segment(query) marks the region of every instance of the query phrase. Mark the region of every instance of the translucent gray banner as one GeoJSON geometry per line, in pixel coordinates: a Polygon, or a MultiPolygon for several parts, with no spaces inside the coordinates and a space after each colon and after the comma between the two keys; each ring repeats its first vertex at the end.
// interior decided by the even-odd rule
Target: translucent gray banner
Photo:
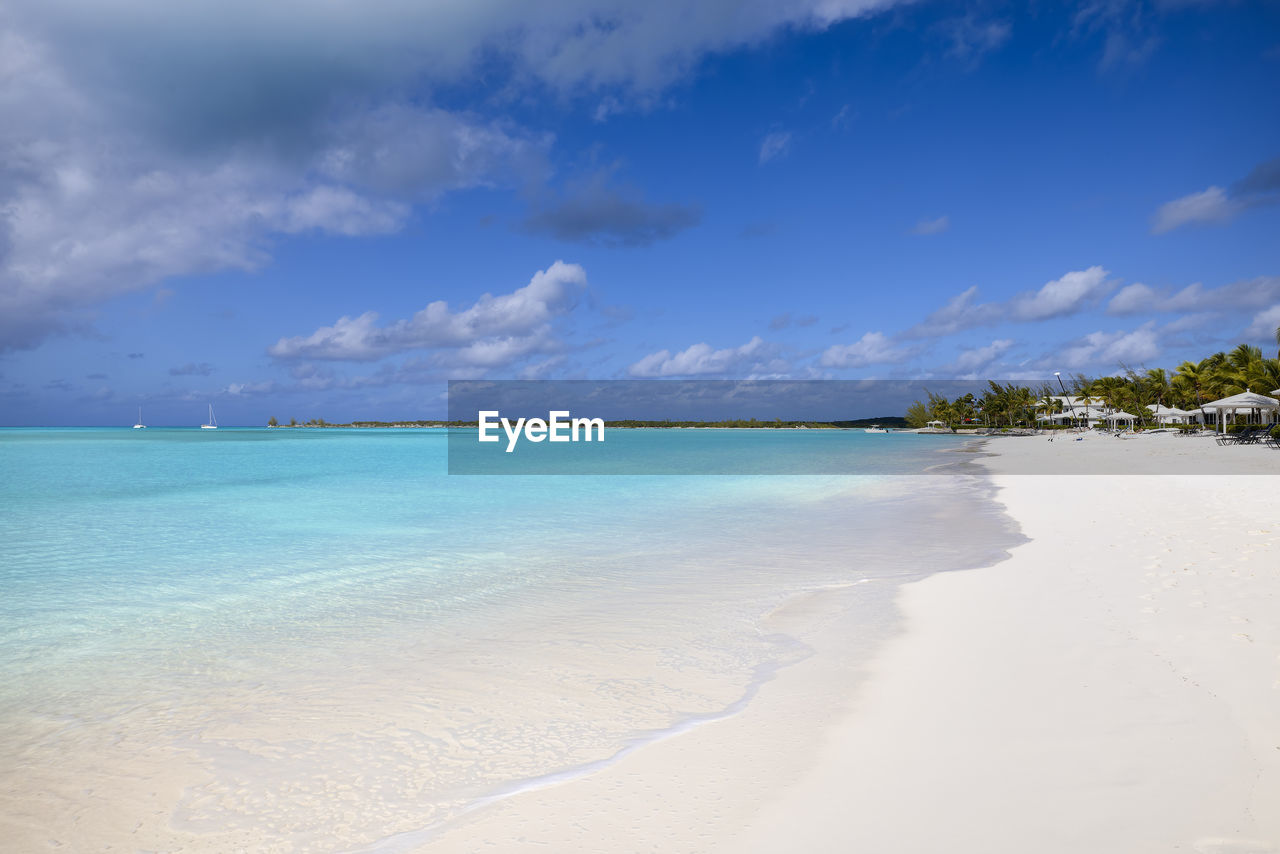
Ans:
{"type": "Polygon", "coordinates": [[[1268,435],[1268,412],[1230,414],[1224,424],[1181,423],[1164,415],[1159,408],[1130,406],[1132,413],[1099,399],[1084,399],[1054,391],[1050,383],[899,380],[826,381],[758,380],[728,381],[580,380],[572,381],[450,381],[448,465],[449,474],[520,475],[867,475],[1016,473],[1039,474],[1191,474],[1280,473],[1280,443],[1268,435]]]}

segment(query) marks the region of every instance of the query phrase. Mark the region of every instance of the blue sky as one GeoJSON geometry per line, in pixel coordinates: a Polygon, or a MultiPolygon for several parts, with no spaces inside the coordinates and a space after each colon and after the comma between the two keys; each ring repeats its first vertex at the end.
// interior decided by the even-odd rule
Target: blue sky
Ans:
{"type": "Polygon", "coordinates": [[[197,424],[213,402],[222,421],[439,417],[447,378],[1048,377],[1056,370],[1097,374],[1128,367],[1166,367],[1247,341],[1274,352],[1280,298],[1280,6],[1246,2],[1102,2],[1084,5],[800,0],[786,4],[705,2],[332,2],[11,0],[0,17],[0,424],[126,424],[142,405],[149,424],[197,424]]]}

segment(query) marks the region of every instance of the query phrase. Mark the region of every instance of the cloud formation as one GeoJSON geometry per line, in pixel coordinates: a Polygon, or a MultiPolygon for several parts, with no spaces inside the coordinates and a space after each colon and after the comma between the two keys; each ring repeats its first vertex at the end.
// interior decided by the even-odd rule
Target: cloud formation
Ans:
{"type": "Polygon", "coordinates": [[[1177,290],[1153,288],[1139,282],[1123,287],[1112,297],[1107,306],[1107,313],[1120,316],[1147,313],[1155,313],[1256,310],[1280,302],[1280,276],[1264,276],[1235,282],[1215,288],[1208,288],[1199,282],[1177,290]]]}
{"type": "Polygon", "coordinates": [[[1003,309],[1001,305],[993,303],[977,303],[979,291],[978,286],[971,286],[951,299],[942,307],[929,314],[924,321],[903,333],[907,338],[939,337],[952,334],[966,329],[997,323],[1003,316],[1003,309]]]}
{"type": "Polygon", "coordinates": [[[1153,233],[1160,234],[1188,224],[1221,223],[1231,220],[1239,210],[1237,204],[1228,198],[1226,192],[1220,186],[1210,186],[1205,190],[1187,195],[1163,204],[1156,212],[1152,226],[1153,233]]]}
{"type": "Polygon", "coordinates": [[[1077,369],[1099,364],[1114,367],[1124,364],[1141,363],[1155,358],[1161,353],[1155,322],[1149,321],[1135,330],[1107,332],[1097,331],[1069,343],[1057,351],[1053,357],[1054,363],[1069,369],[1077,369]]]}
{"type": "Polygon", "coordinates": [[[1037,290],[1018,295],[1008,304],[1011,319],[1023,321],[1039,321],[1073,314],[1096,301],[1114,286],[1108,279],[1108,272],[1100,266],[1093,266],[1085,270],[1070,272],[1057,279],[1047,283],[1037,290]]]}
{"type": "Polygon", "coordinates": [[[671,237],[698,224],[701,219],[701,209],[694,205],[647,203],[639,191],[613,186],[608,182],[612,170],[600,170],[584,181],[570,186],[565,196],[531,213],[522,226],[531,233],[545,234],[564,241],[593,245],[632,247],[646,246],[671,237]]]}
{"type": "Polygon", "coordinates": [[[951,370],[957,373],[968,375],[976,375],[980,373],[999,357],[1015,345],[1014,339],[998,339],[985,346],[970,348],[963,348],[951,366],[951,370]]]}
{"type": "Polygon", "coordinates": [[[1259,164],[1244,178],[1236,182],[1228,189],[1214,185],[1163,204],[1155,213],[1152,220],[1152,233],[1161,234],[1187,225],[1200,224],[1220,224],[1228,222],[1246,209],[1280,202],[1280,157],[1259,164]]]}
{"type": "Polygon", "coordinates": [[[880,332],[867,332],[858,341],[845,345],[832,345],[823,352],[818,363],[821,367],[836,368],[856,368],[879,364],[894,364],[902,362],[914,355],[915,350],[897,344],[887,336],[880,332]]]}
{"type": "MultiPolygon", "coordinates": [[[[522,184],[543,175],[551,136],[461,108],[436,105],[430,95],[466,81],[483,65],[491,91],[553,90],[569,100],[612,98],[619,108],[649,101],[711,54],[757,44],[783,28],[817,29],[888,6],[894,0],[804,0],[788,4],[741,4],[735,0],[685,0],[639,6],[622,0],[532,4],[503,0],[442,4],[390,0],[317,4],[303,0],[197,0],[177,4],[160,0],[11,0],[0,11],[0,295],[0,351],[35,346],[51,333],[87,328],[95,304],[184,275],[259,268],[270,261],[273,237],[310,232],[349,236],[385,234],[399,229],[420,202],[463,188],[522,184]]],[[[623,242],[657,240],[696,222],[696,212],[676,206],[650,207],[624,195],[587,200],[597,227],[572,226],[574,209],[543,212],[567,233],[623,242]]]]}
{"type": "Polygon", "coordinates": [[[934,219],[923,219],[918,222],[912,230],[913,234],[925,236],[942,233],[948,230],[950,225],[949,216],[944,215],[934,219]]]}
{"type": "Polygon", "coordinates": [[[271,236],[315,232],[345,236],[381,234],[397,230],[409,214],[411,201],[482,181],[479,163],[532,151],[540,144],[458,116],[402,108],[374,121],[393,125],[397,137],[414,139],[419,153],[417,172],[407,168],[396,146],[377,147],[357,122],[325,128],[308,141],[308,147],[288,158],[262,147],[238,146],[216,153],[183,151],[141,128],[121,122],[113,111],[117,99],[99,100],[76,88],[45,47],[10,30],[0,37],[0,70],[7,121],[0,124],[0,243],[0,351],[33,346],[50,333],[83,325],[85,309],[102,300],[151,286],[170,277],[228,269],[253,270],[268,262],[271,236]],[[382,184],[400,183],[406,197],[388,196],[382,184]],[[424,144],[423,135],[437,139],[435,148],[424,144]]]}
{"type": "Polygon", "coordinates": [[[777,357],[774,349],[757,336],[737,348],[715,349],[705,343],[698,343],[674,354],[665,349],[648,355],[631,365],[628,369],[629,376],[640,378],[660,378],[685,376],[734,375],[749,377],[780,374],[790,367],[777,357]]]}
{"type": "Polygon", "coordinates": [[[1256,313],[1244,334],[1246,338],[1264,341],[1269,344],[1275,343],[1277,332],[1280,328],[1280,302],[1256,313]]]}
{"type": "Polygon", "coordinates": [[[792,137],[790,132],[784,131],[774,131],[766,135],[761,142],[758,157],[758,164],[763,165],[775,159],[783,156],[788,152],[792,137]]]}
{"type": "Polygon", "coordinates": [[[398,353],[420,350],[448,352],[433,354],[437,364],[451,364],[486,369],[506,367],[532,354],[552,352],[562,345],[552,329],[553,321],[571,312],[588,282],[582,266],[557,261],[544,271],[537,272],[528,284],[508,294],[496,296],[486,294],[466,309],[452,312],[445,301],[434,301],[411,317],[379,326],[377,312],[369,311],[355,317],[343,316],[332,325],[319,328],[309,335],[283,338],[267,350],[270,355],[281,360],[375,361],[398,353]]]}
{"type": "Polygon", "coordinates": [[[1036,322],[1075,314],[1095,304],[1116,286],[1103,267],[1095,265],[1084,270],[1068,272],[1061,277],[1046,283],[1038,289],[1021,293],[1005,302],[978,303],[978,286],[972,286],[951,299],[941,308],[933,312],[921,323],[907,330],[903,335],[908,338],[940,337],[973,328],[1005,322],[1036,322]]]}

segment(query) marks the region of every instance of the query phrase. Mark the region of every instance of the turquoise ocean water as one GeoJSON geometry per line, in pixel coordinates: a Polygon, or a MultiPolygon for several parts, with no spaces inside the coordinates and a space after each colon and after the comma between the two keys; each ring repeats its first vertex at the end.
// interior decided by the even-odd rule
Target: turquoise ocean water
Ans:
{"type": "MultiPolygon", "coordinates": [[[[496,792],[612,757],[623,747],[739,705],[770,672],[804,655],[803,644],[762,629],[761,619],[795,594],[872,578],[900,579],[982,558],[956,546],[955,529],[974,524],[962,511],[986,500],[970,477],[886,477],[875,470],[925,469],[955,458],[959,439],[850,432],[724,431],[692,440],[672,430],[669,442],[700,441],[698,457],[781,454],[821,471],[823,455],[865,455],[863,476],[468,477],[446,475],[446,435],[433,430],[0,429],[0,763],[6,815],[26,815],[47,839],[77,832],[60,824],[74,813],[107,834],[91,817],[140,810],[156,816],[152,844],[226,844],[232,831],[257,840],[257,850],[354,850],[439,824],[496,792]],[[169,790],[119,784],[125,780],[175,779],[169,790]],[[94,801],[114,786],[114,806],[94,801]]],[[[872,635],[892,619],[886,592],[859,617],[872,635]]],[[[636,454],[666,454],[663,431],[647,431],[636,454]]]]}

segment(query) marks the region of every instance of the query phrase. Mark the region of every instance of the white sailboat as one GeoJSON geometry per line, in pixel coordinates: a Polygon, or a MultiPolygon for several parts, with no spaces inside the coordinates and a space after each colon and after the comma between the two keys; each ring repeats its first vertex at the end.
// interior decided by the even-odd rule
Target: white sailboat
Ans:
{"type": "Polygon", "coordinates": [[[142,422],[141,413],[141,409],[139,405],[137,424],[136,422],[133,426],[133,429],[145,429],[146,425],[142,422]]]}
{"type": "Polygon", "coordinates": [[[218,426],[213,411],[211,403],[209,406],[209,419],[208,423],[200,425],[201,429],[217,429],[218,426]]]}

